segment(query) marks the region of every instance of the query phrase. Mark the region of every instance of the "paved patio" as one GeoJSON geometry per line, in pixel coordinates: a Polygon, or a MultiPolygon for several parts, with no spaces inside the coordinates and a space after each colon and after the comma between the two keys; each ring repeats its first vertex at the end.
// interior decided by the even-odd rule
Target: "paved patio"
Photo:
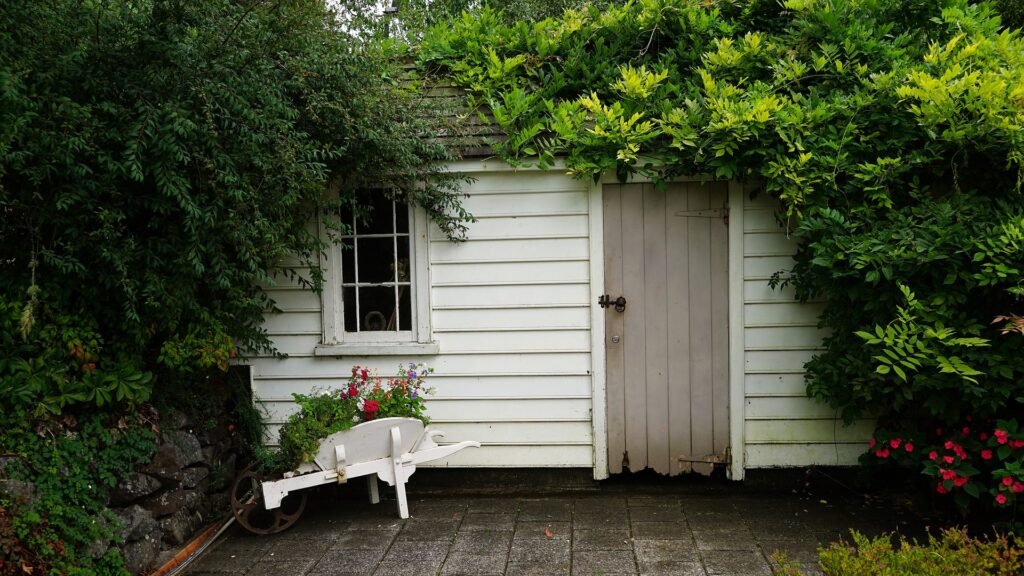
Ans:
{"type": "Polygon", "coordinates": [[[237,574],[251,576],[280,575],[340,576],[359,575],[589,576],[636,575],[772,575],[772,553],[778,549],[805,568],[807,574],[816,574],[816,547],[845,535],[851,527],[874,534],[896,530],[917,534],[921,528],[884,505],[872,505],[858,499],[838,503],[798,494],[752,494],[731,490],[692,494],[644,493],[621,488],[578,495],[545,497],[410,496],[411,519],[399,520],[393,499],[375,506],[353,499],[350,491],[344,499],[313,495],[304,517],[288,531],[274,536],[256,537],[236,528],[229,531],[184,573],[189,576],[237,574]]]}

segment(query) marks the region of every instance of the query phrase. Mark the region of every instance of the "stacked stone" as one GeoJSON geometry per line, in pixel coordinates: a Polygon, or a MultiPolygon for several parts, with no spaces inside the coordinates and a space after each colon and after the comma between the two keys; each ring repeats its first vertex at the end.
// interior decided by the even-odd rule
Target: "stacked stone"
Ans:
{"type": "Polygon", "coordinates": [[[227,489],[235,474],[236,462],[236,447],[230,432],[224,424],[208,430],[197,429],[181,412],[173,412],[164,416],[161,422],[160,442],[152,461],[121,480],[111,494],[110,506],[121,521],[122,527],[119,534],[124,542],[120,547],[127,567],[133,574],[142,574],[162,564],[171,557],[199,530],[230,511],[227,489]],[[215,471],[218,480],[211,484],[211,470],[215,471]]]}

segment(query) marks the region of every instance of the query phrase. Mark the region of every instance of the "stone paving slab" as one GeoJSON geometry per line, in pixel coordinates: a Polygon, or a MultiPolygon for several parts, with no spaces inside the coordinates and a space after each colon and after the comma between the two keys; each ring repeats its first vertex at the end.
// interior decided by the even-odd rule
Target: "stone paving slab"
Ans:
{"type": "Polygon", "coordinates": [[[782,552],[809,575],[820,574],[816,566],[817,548],[851,528],[874,533],[909,529],[897,521],[891,509],[855,502],[833,503],[791,495],[750,495],[628,494],[621,490],[610,493],[583,494],[576,497],[422,497],[410,499],[411,518],[399,520],[393,499],[375,505],[322,493],[313,494],[305,516],[290,530],[274,536],[256,537],[235,526],[184,572],[186,576],[252,576],[275,575],[328,576],[633,576],[757,576],[773,574],[773,552],[782,552]]]}

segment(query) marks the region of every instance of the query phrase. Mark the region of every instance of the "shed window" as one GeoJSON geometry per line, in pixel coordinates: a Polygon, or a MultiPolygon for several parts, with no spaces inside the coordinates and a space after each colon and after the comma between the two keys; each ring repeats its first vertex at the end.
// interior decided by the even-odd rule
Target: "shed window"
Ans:
{"type": "Polygon", "coordinates": [[[323,293],[323,340],[315,354],[329,356],[392,354],[434,354],[438,345],[431,340],[427,246],[427,217],[422,209],[393,201],[378,191],[369,195],[363,204],[369,208],[368,217],[342,215],[342,219],[352,232],[333,244],[326,264],[325,289],[323,293]]]}
{"type": "Polygon", "coordinates": [[[369,221],[362,221],[350,216],[346,221],[354,233],[343,238],[341,277],[344,331],[350,333],[373,332],[404,332],[410,338],[413,322],[412,293],[412,280],[410,264],[410,241],[409,210],[407,205],[397,203],[381,196],[373,205],[369,221]]]}

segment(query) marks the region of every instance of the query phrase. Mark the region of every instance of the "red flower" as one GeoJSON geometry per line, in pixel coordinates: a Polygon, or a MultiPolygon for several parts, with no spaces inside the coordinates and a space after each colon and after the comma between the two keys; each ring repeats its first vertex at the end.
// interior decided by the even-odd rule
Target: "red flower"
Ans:
{"type": "Polygon", "coordinates": [[[965,437],[969,435],[970,433],[970,429],[968,426],[964,426],[962,430],[962,433],[965,437]]]}
{"type": "Polygon", "coordinates": [[[376,400],[366,400],[364,403],[363,409],[367,420],[372,420],[375,416],[379,409],[379,402],[376,400]]]}
{"type": "Polygon", "coordinates": [[[1010,441],[1010,446],[1015,449],[1018,449],[1024,447],[1024,440],[1016,439],[1010,441]]]}
{"type": "Polygon", "coordinates": [[[947,440],[944,444],[944,448],[948,450],[952,450],[956,444],[952,441],[954,440],[947,440]]]}
{"type": "Polygon", "coordinates": [[[902,438],[894,438],[889,441],[889,446],[890,444],[891,448],[896,449],[900,446],[902,442],[902,438]]]}
{"type": "Polygon", "coordinates": [[[1024,483],[1018,482],[1014,482],[1013,486],[1011,488],[1012,492],[1017,493],[1019,493],[1024,492],[1024,483]]]}
{"type": "Polygon", "coordinates": [[[995,497],[996,502],[1001,505],[1005,505],[1007,501],[1007,497],[1003,494],[997,494],[995,497]]]}
{"type": "Polygon", "coordinates": [[[987,433],[983,432],[979,434],[979,440],[984,441],[986,441],[987,440],[989,436],[987,433]]]}
{"type": "Polygon", "coordinates": [[[954,462],[955,458],[953,456],[945,455],[947,456],[943,456],[943,461],[948,464],[952,464],[954,462]]]}
{"type": "Polygon", "coordinates": [[[981,459],[986,460],[991,460],[993,456],[993,452],[991,450],[985,449],[980,452],[981,459]]]}
{"type": "Polygon", "coordinates": [[[914,444],[913,443],[908,441],[904,444],[904,448],[906,452],[910,453],[913,452],[914,448],[914,444]]]}
{"type": "Polygon", "coordinates": [[[957,478],[957,474],[955,470],[947,469],[940,469],[939,470],[943,480],[953,480],[957,478]]]}
{"type": "Polygon", "coordinates": [[[968,483],[969,479],[968,477],[964,476],[962,477],[957,477],[953,479],[954,485],[957,487],[962,487],[968,483]]]}
{"type": "Polygon", "coordinates": [[[941,481],[936,486],[936,492],[940,494],[944,494],[948,493],[948,490],[941,481]]]}
{"type": "Polygon", "coordinates": [[[994,431],[994,435],[996,439],[999,444],[1006,444],[1008,440],[1006,431],[998,429],[994,431]]]}
{"type": "Polygon", "coordinates": [[[938,455],[937,451],[933,450],[929,453],[928,458],[933,461],[934,461],[938,459],[938,455]]]}
{"type": "Polygon", "coordinates": [[[1010,476],[1004,476],[1002,480],[1002,484],[1005,486],[1010,486],[1014,483],[1014,479],[1010,476]]]}
{"type": "Polygon", "coordinates": [[[889,449],[885,448],[883,448],[876,451],[875,454],[878,457],[884,459],[889,457],[890,453],[889,449]]]}
{"type": "Polygon", "coordinates": [[[876,442],[875,437],[874,439],[873,437],[869,439],[869,449],[874,449],[876,442]]]}
{"type": "Polygon", "coordinates": [[[938,427],[935,430],[936,435],[938,436],[942,436],[942,428],[938,427]]]}

